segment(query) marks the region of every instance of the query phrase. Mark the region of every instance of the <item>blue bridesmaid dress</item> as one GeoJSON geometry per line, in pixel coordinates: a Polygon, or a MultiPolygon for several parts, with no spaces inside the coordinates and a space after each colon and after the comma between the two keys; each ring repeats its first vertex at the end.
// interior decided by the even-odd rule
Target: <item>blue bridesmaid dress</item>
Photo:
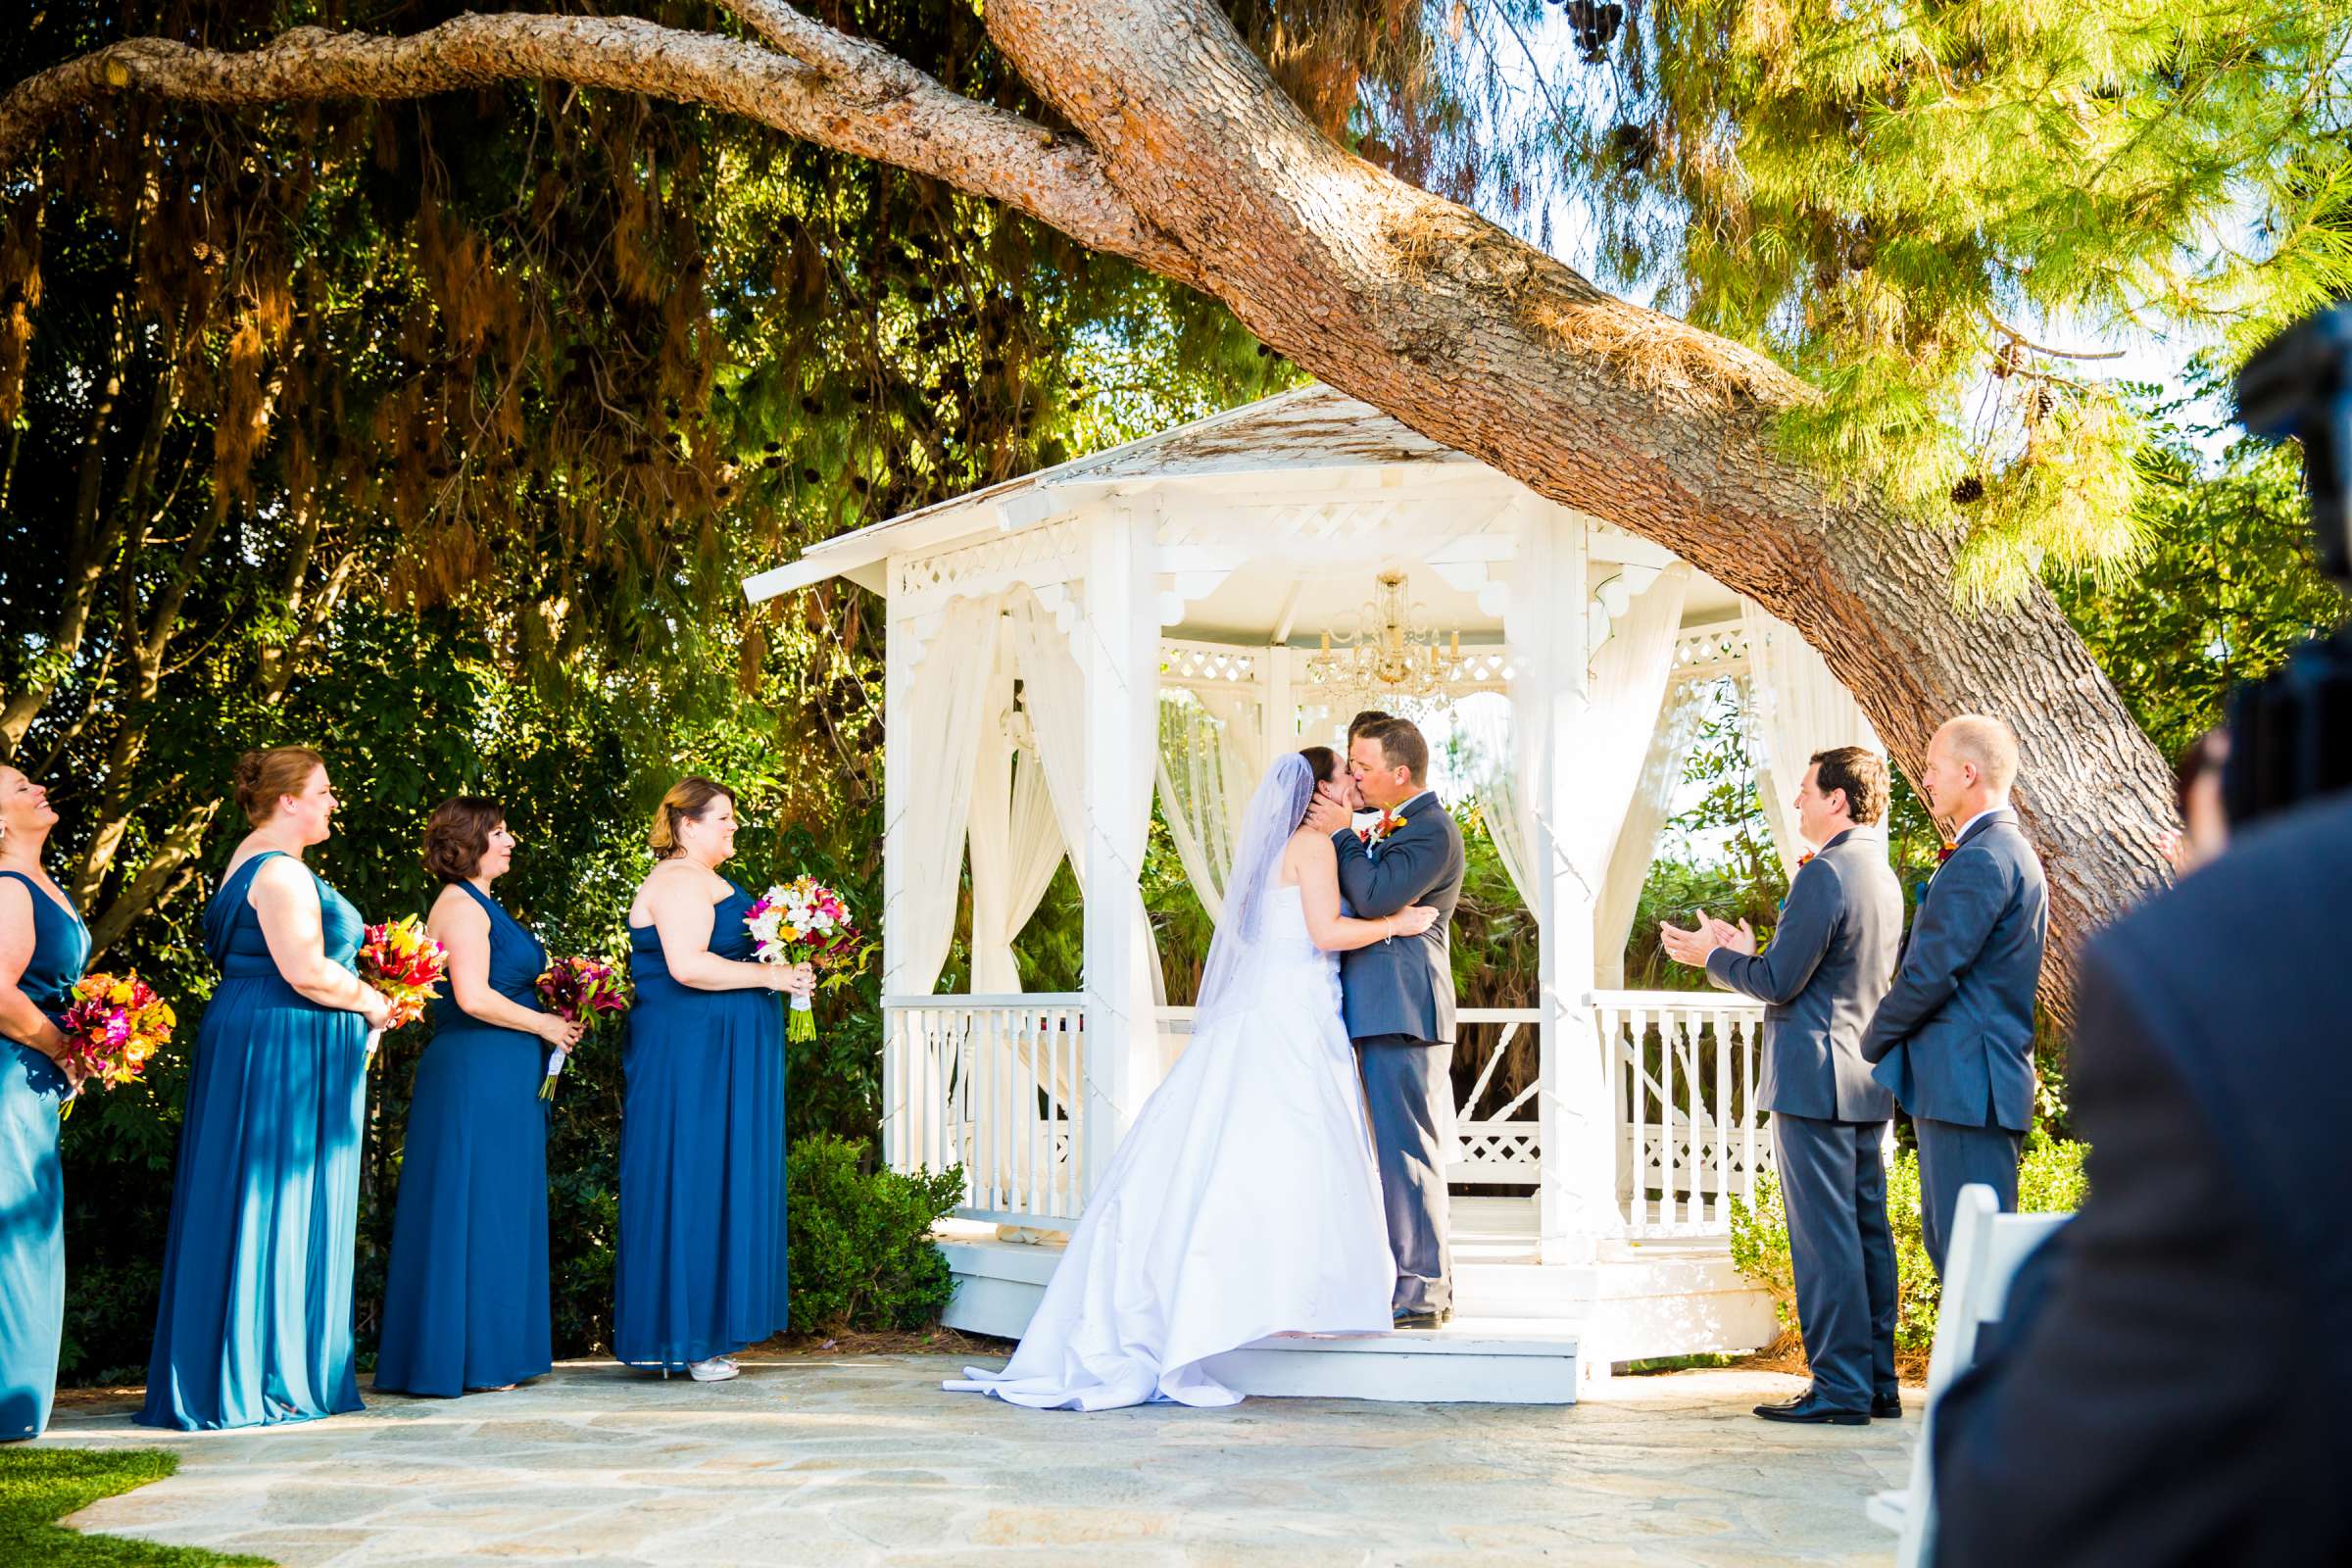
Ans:
{"type": "MultiPolygon", "coordinates": [[[[635,991],[625,1045],[614,1342],[616,1358],[631,1365],[673,1370],[763,1341],[787,1327],[789,1303],[785,1203],[785,1045],[782,996],[763,990],[707,991],[690,988],[670,977],[657,929],[632,925],[630,965],[635,991]]],[[[744,922],[753,899],[730,882],[731,894],[715,905],[710,951],[725,959],[750,960],[755,949],[744,922]]]]}
{"type": "MultiPolygon", "coordinates": [[[[224,880],[204,912],[205,946],[224,976],[203,1013],[186,1102],[144,1406],[135,1419],[142,1425],[197,1430],[278,1424],[361,1409],[353,1353],[354,1252],[366,1083],[366,1019],[356,1011],[323,1007],[299,995],[279,974],[246,895],[269,851],[244,862],[224,880]]],[[[318,878],[324,955],[351,970],[365,924],[349,901],[318,878]]]]}
{"type": "MultiPolygon", "coordinates": [[[[483,1022],[461,1009],[445,978],[431,1003],[434,1033],[416,1074],[403,1157],[375,1388],[440,1397],[520,1382],[549,1372],[552,1362],[545,1152],[548,1116],[538,1095],[549,1048],[536,1036],[483,1022]]],[[[490,917],[489,986],[526,1010],[541,1010],[534,983],[547,966],[546,949],[510,914],[469,883],[458,883],[490,917]]]]}
{"type": "MultiPolygon", "coordinates": [[[[0,1035],[0,1442],[39,1437],[49,1417],[61,1342],[65,1294],[62,1175],[59,1151],[60,1111],[68,1091],[66,1076],[45,1053],[0,1035]]],[[[33,906],[34,949],[18,986],[33,1004],[54,1017],[69,1005],[71,989],[83,973],[90,940],[80,918],[32,878],[12,870],[0,872],[25,884],[33,906]]]]}

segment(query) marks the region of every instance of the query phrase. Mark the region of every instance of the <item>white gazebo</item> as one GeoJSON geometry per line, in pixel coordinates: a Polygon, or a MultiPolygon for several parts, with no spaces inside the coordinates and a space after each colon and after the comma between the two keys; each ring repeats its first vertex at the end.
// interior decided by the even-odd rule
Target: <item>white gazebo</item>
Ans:
{"type": "MultiPolygon", "coordinates": [[[[1238,813],[1269,758],[1299,745],[1336,742],[1359,706],[1397,707],[1323,652],[1326,632],[1347,633],[1382,573],[1401,574],[1415,629],[1437,633],[1413,665],[1422,708],[1496,693],[1467,729],[1481,820],[1541,931],[1541,995],[1465,1012],[1456,1061],[1455,1324],[1439,1336],[1451,1359],[1379,1340],[1348,1348],[1414,1362],[1423,1397],[1552,1390],[1628,1359],[1756,1347],[1775,1332],[1769,1300],[1729,1266],[1729,1205],[1770,1162],[1769,1135],[1750,1107],[1761,1005],[1728,994],[1623,991],[1620,956],[1698,706],[1688,699],[1720,675],[1739,679],[1781,853],[1794,864],[1792,795],[1813,749],[1873,739],[1854,702],[1791,630],[1635,533],[1573,511],[1330,388],[1312,385],[829,540],[745,585],[755,601],[842,575],[887,600],[884,1158],[898,1169],[963,1167],[967,1199],[947,1249],[960,1281],[951,1324],[1017,1336],[1111,1150],[1185,1040],[1187,1009],[1167,1007],[1137,880],[1155,795],[1204,906],[1219,908],[1230,812],[1238,813]],[[1023,994],[1011,946],[1066,853],[1086,898],[1082,991],[1023,994]],[[953,941],[967,845],[971,877],[973,995],[934,995],[953,941]]],[[[1345,1388],[1341,1356],[1300,1357],[1293,1345],[1223,1371],[1264,1391],[1345,1388]]]]}

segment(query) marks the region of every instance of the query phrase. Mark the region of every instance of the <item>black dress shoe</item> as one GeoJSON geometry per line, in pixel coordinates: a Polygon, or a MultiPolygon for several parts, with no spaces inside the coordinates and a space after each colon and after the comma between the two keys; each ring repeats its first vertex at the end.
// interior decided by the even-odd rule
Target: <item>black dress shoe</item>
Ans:
{"type": "Polygon", "coordinates": [[[1771,1421],[1805,1424],[1868,1425],[1871,1419],[1870,1410],[1838,1407],[1828,1403],[1809,1391],[1805,1396],[1781,1403],[1760,1404],[1752,1410],[1756,1416],[1771,1421]]]}
{"type": "Polygon", "coordinates": [[[1875,1395],[1870,1412],[1873,1419],[1892,1420],[1901,1418],[1904,1412],[1899,1393],[1875,1395]]]}
{"type": "Polygon", "coordinates": [[[1446,1309],[1397,1309],[1393,1314],[1393,1327],[1397,1330],[1420,1329],[1434,1330],[1442,1327],[1451,1313],[1446,1309]]]}

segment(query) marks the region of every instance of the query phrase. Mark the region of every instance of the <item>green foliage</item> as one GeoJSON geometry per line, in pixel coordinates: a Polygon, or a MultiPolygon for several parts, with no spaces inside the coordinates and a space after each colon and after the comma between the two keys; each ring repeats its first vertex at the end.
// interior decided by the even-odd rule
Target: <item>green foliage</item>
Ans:
{"type": "MultiPolygon", "coordinates": [[[[1898,1351],[1924,1353],[1932,1347],[1941,1288],[1929,1259],[1924,1239],[1918,1156],[1914,1148],[1899,1148],[1887,1172],[1887,1210],[1896,1250],[1899,1303],[1895,1341],[1898,1351]]],[[[1753,1206],[1735,1195],[1732,1200],[1731,1257],[1741,1273],[1771,1294],[1783,1329],[1793,1332],[1798,1326],[1785,1201],[1775,1174],[1760,1177],[1753,1206]]],[[[2084,1168],[2087,1146],[2035,1133],[2029,1138],[2019,1172],[2019,1212],[2034,1213],[2074,1212],[2089,1193],[2084,1168]]]]}
{"type": "Polygon", "coordinates": [[[1788,416],[1779,431],[1789,450],[1849,485],[1875,487],[1903,516],[1967,538],[1956,590],[1965,597],[2011,597],[2050,567],[2118,571],[2148,543],[2137,507],[2144,423],[2093,353],[2145,334],[2232,363],[2281,325],[2352,287],[2351,81],[2340,68],[2352,27],[2347,0],[2085,0],[2078,5],[1899,3],[1864,7],[1824,0],[1661,0],[1625,8],[1622,31],[1574,55],[1535,0],[1484,0],[1456,14],[1437,69],[1470,82],[1485,146],[1467,150],[1489,206],[1544,215],[1569,197],[1597,218],[1591,243],[1600,276],[1704,327],[1761,347],[1809,381],[1819,398],[1788,416]],[[1552,60],[1529,93],[1524,63],[1552,60]]]}
{"type": "Polygon", "coordinates": [[[2347,612],[2346,598],[2316,567],[2299,455],[2291,448],[2249,442],[2232,447],[2217,471],[2206,472],[2185,446],[2185,433],[2168,432],[2141,465],[2150,477],[2143,503],[2152,549],[2135,572],[2111,582],[2060,584],[2059,597],[2077,630],[2124,696],[2139,725],[2168,757],[2178,755],[2202,732],[2220,722],[2230,685],[2268,674],[2297,641],[2335,625],[2347,612]]]}
{"type": "Polygon", "coordinates": [[[801,1331],[919,1329],[935,1322],[954,1293],[948,1264],[928,1236],[933,1225],[961,1201],[964,1182],[959,1168],[912,1175],[866,1167],[867,1143],[820,1135],[802,1139],[790,1150],[788,1188],[792,1322],[801,1331]]]}
{"type": "Polygon", "coordinates": [[[94,1450],[13,1446],[0,1449],[0,1559],[17,1568],[270,1568],[265,1559],[66,1530],[53,1523],[97,1501],[172,1476],[178,1467],[177,1455],[159,1449],[94,1450]]]}

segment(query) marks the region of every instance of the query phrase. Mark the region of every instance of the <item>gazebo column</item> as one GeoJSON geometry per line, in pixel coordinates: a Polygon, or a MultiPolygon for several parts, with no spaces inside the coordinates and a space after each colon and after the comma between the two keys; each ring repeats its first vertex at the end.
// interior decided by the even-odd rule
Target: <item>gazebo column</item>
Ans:
{"type": "Polygon", "coordinates": [[[1086,1006],[1084,1178],[1089,1196],[1159,1075],[1159,1046],[1150,976],[1150,931],[1141,901],[1140,874],[1153,784],[1160,624],[1154,572],[1156,548],[1152,519],[1127,499],[1115,498],[1083,519],[1081,606],[1074,635],[1085,691],[1087,830],[1083,953],[1086,1006]]]}
{"type": "Polygon", "coordinates": [[[1591,595],[1587,530],[1581,518],[1553,505],[1529,498],[1524,509],[1512,583],[1508,633],[1522,669],[1514,690],[1517,764],[1531,785],[1535,822],[1534,860],[1540,935],[1541,1081],[1538,1099],[1542,1161],[1539,1190],[1540,1259],[1545,1264],[1592,1261],[1600,1239],[1618,1231],[1614,1150],[1620,1131],[1611,1105],[1591,998],[1600,870],[1576,863],[1576,826],[1595,810],[1579,758],[1591,711],[1588,616],[1591,595]]]}

